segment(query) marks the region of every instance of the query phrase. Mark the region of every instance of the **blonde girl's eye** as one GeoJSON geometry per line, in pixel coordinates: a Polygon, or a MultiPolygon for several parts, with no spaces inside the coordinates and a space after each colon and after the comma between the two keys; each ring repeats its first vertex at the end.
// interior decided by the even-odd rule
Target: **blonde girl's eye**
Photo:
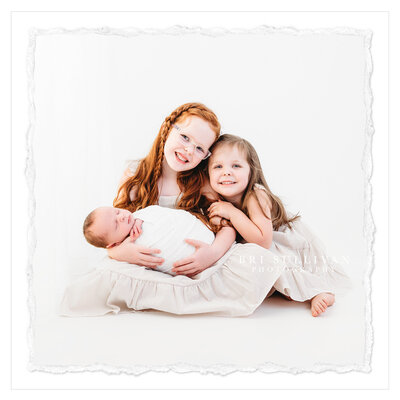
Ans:
{"type": "Polygon", "coordinates": [[[241,165],[238,164],[234,164],[233,167],[241,168],[241,165]]]}

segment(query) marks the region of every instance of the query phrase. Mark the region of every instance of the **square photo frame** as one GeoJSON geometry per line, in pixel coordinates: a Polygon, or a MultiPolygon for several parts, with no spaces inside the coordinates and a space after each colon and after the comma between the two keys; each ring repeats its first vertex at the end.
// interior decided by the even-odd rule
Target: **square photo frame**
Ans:
{"type": "Polygon", "coordinates": [[[308,30],[263,26],[252,29],[210,29],[186,26],[173,26],[166,29],[127,29],[99,28],[32,30],[28,53],[29,90],[31,110],[28,135],[27,179],[31,193],[30,258],[29,284],[31,291],[31,370],[58,372],[94,370],[140,374],[147,371],[210,372],[224,375],[237,371],[285,372],[369,371],[372,341],[369,292],[369,280],[372,269],[372,244],[374,227],[370,210],[371,140],[373,134],[371,76],[371,32],[348,28],[308,30]],[[56,313],[67,283],[92,269],[101,252],[88,248],[81,235],[82,218],[90,207],[111,202],[124,166],[128,160],[143,157],[148,150],[164,118],[178,105],[191,100],[204,103],[216,112],[222,124],[222,133],[234,133],[251,141],[258,151],[268,183],[289,209],[300,213],[314,229],[332,254],[346,264],[355,289],[337,300],[335,306],[320,319],[312,319],[306,304],[287,303],[279,297],[268,298],[250,317],[230,318],[203,315],[176,316],[155,311],[86,318],[64,318],[56,313]],[[179,345],[171,345],[177,332],[186,332],[179,345]],[[174,63],[160,62],[170,54],[174,48],[174,63]],[[285,338],[285,350],[274,341],[275,337],[285,338]],[[331,331],[316,347],[315,339],[331,331]],[[336,324],[342,318],[344,329],[339,331],[336,324]],[[164,339],[157,341],[160,326],[164,339]],[[344,200],[343,192],[353,194],[344,200]],[[197,345],[191,346],[195,334],[197,345]]]}

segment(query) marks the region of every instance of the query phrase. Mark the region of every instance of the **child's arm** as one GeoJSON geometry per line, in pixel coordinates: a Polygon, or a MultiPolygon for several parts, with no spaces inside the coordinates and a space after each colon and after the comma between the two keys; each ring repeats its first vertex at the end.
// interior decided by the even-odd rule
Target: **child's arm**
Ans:
{"type": "Polygon", "coordinates": [[[256,198],[254,195],[249,198],[248,206],[248,210],[250,218],[232,204],[228,202],[217,202],[212,204],[209,209],[209,217],[211,218],[217,215],[224,218],[229,219],[234,227],[246,242],[257,244],[267,249],[271,246],[273,229],[271,219],[266,219],[266,215],[271,218],[271,204],[266,193],[261,190],[256,192],[261,204],[265,211],[265,215],[256,198]]]}
{"type": "Polygon", "coordinates": [[[187,239],[185,241],[196,248],[194,254],[184,259],[175,262],[172,271],[181,275],[193,276],[215,264],[227,251],[235,241],[236,235],[236,231],[231,227],[222,227],[216,235],[216,237],[211,245],[197,240],[187,239]]]}
{"type": "MultiPolygon", "coordinates": [[[[211,186],[208,179],[207,180],[206,182],[201,189],[202,198],[206,200],[204,202],[203,200],[202,208],[204,209],[208,207],[214,202],[222,199],[221,198],[220,196],[211,186]]],[[[209,218],[209,222],[214,225],[219,226],[217,225],[221,225],[222,219],[221,217],[217,216],[216,216],[212,218],[209,218]]]]}
{"type": "Polygon", "coordinates": [[[163,263],[165,259],[152,255],[162,252],[158,249],[152,249],[137,245],[133,243],[131,237],[129,237],[120,244],[107,249],[109,257],[116,260],[147,267],[151,268],[155,268],[163,263]]]}
{"type": "Polygon", "coordinates": [[[223,227],[217,232],[216,237],[211,246],[212,251],[214,255],[214,258],[211,263],[207,265],[205,269],[211,266],[223,256],[230,248],[235,241],[236,237],[236,233],[235,229],[229,226],[225,226],[227,227],[223,227]]]}

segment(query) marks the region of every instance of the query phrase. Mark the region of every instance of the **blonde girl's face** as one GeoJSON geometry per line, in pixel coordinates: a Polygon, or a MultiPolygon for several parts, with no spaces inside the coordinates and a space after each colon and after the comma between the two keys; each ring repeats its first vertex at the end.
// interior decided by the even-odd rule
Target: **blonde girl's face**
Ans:
{"type": "Polygon", "coordinates": [[[245,154],[236,147],[238,146],[222,145],[214,150],[209,160],[208,169],[211,187],[220,194],[227,200],[233,202],[239,202],[249,182],[250,171],[250,167],[247,162],[245,154]]]}
{"type": "Polygon", "coordinates": [[[164,154],[166,162],[171,169],[177,172],[185,171],[195,168],[206,156],[212,144],[214,143],[216,136],[215,132],[210,127],[209,123],[198,117],[192,116],[181,122],[175,123],[176,127],[172,127],[164,147],[164,154]]]}

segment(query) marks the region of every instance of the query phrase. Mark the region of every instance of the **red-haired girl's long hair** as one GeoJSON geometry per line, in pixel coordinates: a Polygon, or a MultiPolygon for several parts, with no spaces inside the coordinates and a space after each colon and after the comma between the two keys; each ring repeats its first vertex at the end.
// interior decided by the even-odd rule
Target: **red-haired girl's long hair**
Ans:
{"type": "MultiPolygon", "coordinates": [[[[113,203],[114,207],[126,209],[132,212],[146,207],[152,205],[158,204],[159,195],[157,182],[162,173],[162,163],[164,155],[164,146],[171,130],[173,124],[184,121],[187,117],[194,116],[198,117],[208,122],[211,128],[215,133],[215,141],[219,138],[221,127],[216,115],[211,110],[201,103],[186,103],[173,111],[164,121],[148,155],[140,161],[136,171],[133,176],[127,179],[121,186],[113,203]],[[135,199],[131,200],[130,193],[135,187],[136,195],[135,199]]],[[[182,194],[177,203],[177,208],[191,212],[215,232],[219,229],[210,225],[208,218],[201,212],[202,204],[204,200],[201,194],[201,190],[207,179],[205,168],[206,168],[206,161],[202,160],[197,167],[187,171],[179,172],[177,178],[177,182],[182,194]]]]}

